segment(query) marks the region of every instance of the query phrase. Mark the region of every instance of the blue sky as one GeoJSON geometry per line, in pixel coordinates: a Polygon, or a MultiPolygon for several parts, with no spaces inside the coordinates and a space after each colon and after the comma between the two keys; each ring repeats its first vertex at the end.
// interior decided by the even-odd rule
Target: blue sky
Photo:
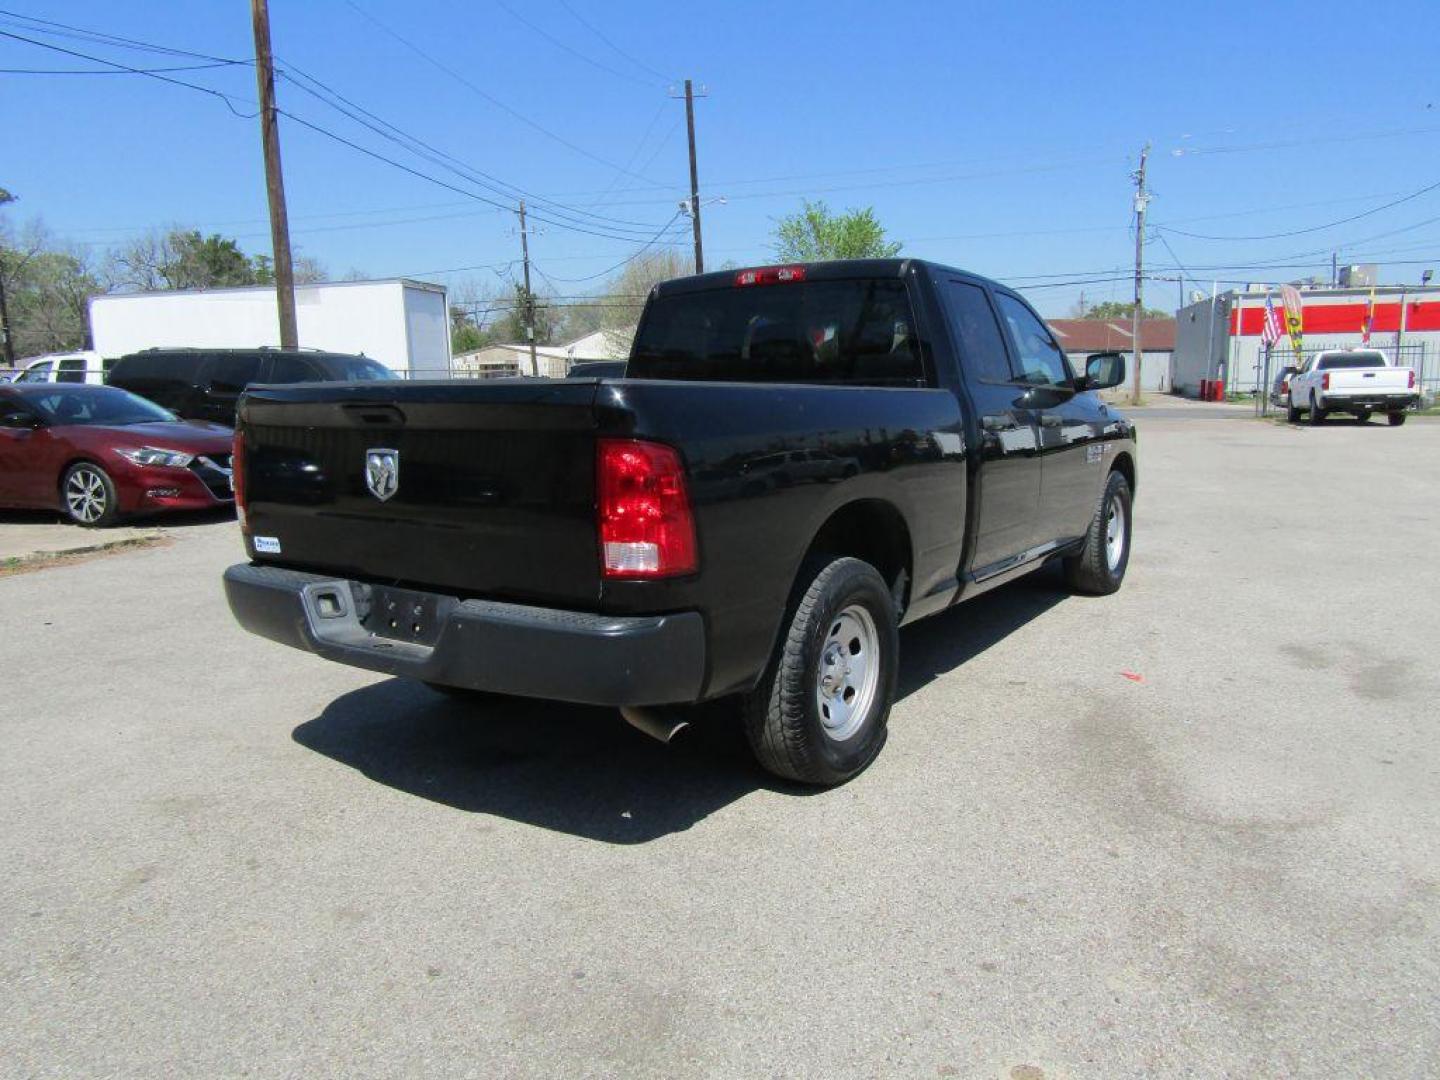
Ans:
{"type": "MultiPolygon", "coordinates": [[[[1440,188],[1369,214],[1440,180],[1440,6],[1364,7],[1351,4],[1137,5],[803,2],[696,6],[591,0],[271,0],[277,67],[308,74],[389,123],[472,168],[562,207],[531,241],[534,262],[566,295],[593,289],[599,281],[569,283],[617,264],[670,221],[688,185],[682,105],[668,89],[688,74],[709,91],[696,107],[702,196],[728,200],[703,209],[708,264],[765,262],[773,221],[811,194],[835,207],[870,206],[906,251],[1025,285],[1044,314],[1062,315],[1084,289],[1088,301],[1128,298],[1132,255],[1130,174],[1142,143],[1151,142],[1151,221],[1164,229],[1146,247],[1156,274],[1278,281],[1322,270],[1333,247],[1344,261],[1381,261],[1388,281],[1416,281],[1429,258],[1440,267],[1440,188]]],[[[156,225],[180,223],[239,237],[248,251],[269,251],[259,137],[254,111],[253,69],[240,65],[170,74],[225,93],[223,99],[137,75],[0,75],[5,131],[0,183],[22,197],[9,219],[39,216],[59,235],[99,248],[156,225]]],[[[501,281],[519,271],[515,217],[471,197],[511,201],[377,136],[282,78],[277,91],[282,109],[464,191],[460,193],[387,165],[287,119],[281,126],[294,245],[334,272],[501,281]]],[[[0,1],[6,11],[228,59],[252,56],[248,4],[242,0],[0,1]]],[[[196,60],[42,33],[0,14],[0,30],[142,68],[195,64],[196,60]]],[[[93,67],[92,63],[0,37],[0,68],[93,67]]],[[[1173,309],[1182,286],[1170,281],[1149,283],[1147,300],[1173,309]]]]}

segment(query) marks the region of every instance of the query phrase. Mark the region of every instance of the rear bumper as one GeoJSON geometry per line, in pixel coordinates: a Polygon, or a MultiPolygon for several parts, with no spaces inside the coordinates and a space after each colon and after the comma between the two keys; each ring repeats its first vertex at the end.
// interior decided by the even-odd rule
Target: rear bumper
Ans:
{"type": "Polygon", "coordinates": [[[340,663],[394,675],[496,693],[608,706],[671,704],[699,700],[705,673],[705,631],[698,612],[638,617],[619,617],[378,588],[363,583],[261,565],[241,564],[230,567],[223,575],[228,602],[235,617],[248,631],[340,663]],[[391,604],[399,604],[398,628],[391,632],[391,604]]]}
{"type": "Polygon", "coordinates": [[[1320,395],[1318,401],[1321,408],[1341,411],[1361,408],[1379,411],[1397,411],[1414,407],[1418,404],[1419,398],[1417,393],[1413,391],[1391,393],[1332,393],[1320,395]]]}

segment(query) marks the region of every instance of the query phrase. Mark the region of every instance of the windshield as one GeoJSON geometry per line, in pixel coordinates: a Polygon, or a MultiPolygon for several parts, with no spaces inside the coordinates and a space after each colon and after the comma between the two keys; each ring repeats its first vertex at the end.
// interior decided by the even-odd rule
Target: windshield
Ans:
{"type": "Polygon", "coordinates": [[[86,390],[58,388],[52,392],[28,395],[25,399],[52,425],[116,426],[176,421],[175,415],[142,397],[116,388],[97,388],[86,390]]]}
{"type": "Polygon", "coordinates": [[[1384,355],[1377,352],[1352,352],[1335,354],[1321,358],[1318,365],[1318,370],[1331,370],[1382,367],[1387,365],[1384,355]]]}
{"type": "Polygon", "coordinates": [[[748,285],[656,296],[646,309],[625,374],[629,378],[915,386],[924,380],[913,319],[904,283],[897,279],[854,279],[748,285]]]}

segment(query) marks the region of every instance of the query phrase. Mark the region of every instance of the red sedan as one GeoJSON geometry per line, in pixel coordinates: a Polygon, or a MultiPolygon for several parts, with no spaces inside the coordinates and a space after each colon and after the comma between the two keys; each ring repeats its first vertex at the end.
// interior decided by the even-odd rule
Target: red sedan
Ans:
{"type": "Polygon", "coordinates": [[[108,526],[124,515],[140,515],[172,510],[191,510],[233,504],[230,467],[233,434],[229,428],[206,422],[185,422],[144,398],[116,388],[75,384],[0,385],[0,507],[58,509],[82,526],[108,526]]]}

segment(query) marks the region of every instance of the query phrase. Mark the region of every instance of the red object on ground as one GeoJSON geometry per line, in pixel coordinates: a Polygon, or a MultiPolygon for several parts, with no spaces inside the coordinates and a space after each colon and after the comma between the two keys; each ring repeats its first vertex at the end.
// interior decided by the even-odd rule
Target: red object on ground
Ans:
{"type": "Polygon", "coordinates": [[[1137,673],[1129,671],[1122,671],[1121,673],[1123,677],[1133,682],[1140,683],[1144,681],[1143,676],[1137,673]]]}

